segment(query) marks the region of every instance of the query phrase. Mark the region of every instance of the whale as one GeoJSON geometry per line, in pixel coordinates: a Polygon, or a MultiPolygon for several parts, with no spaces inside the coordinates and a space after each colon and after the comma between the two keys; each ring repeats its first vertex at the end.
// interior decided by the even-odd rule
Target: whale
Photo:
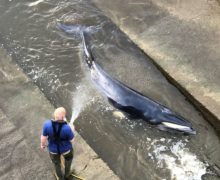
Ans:
{"type": "MultiPolygon", "coordinates": [[[[83,51],[85,63],[90,71],[90,75],[91,79],[95,86],[102,95],[107,98],[110,104],[127,115],[133,119],[141,119],[151,124],[156,126],[159,130],[177,133],[182,133],[188,135],[195,135],[196,131],[188,120],[172,110],[165,106],[140,93],[114,78],[113,78],[96,62],[89,43],[88,36],[88,31],[83,31],[83,28],[79,28],[77,27],[80,31],[80,35],[82,40],[83,51]]],[[[59,28],[63,30],[67,33],[72,33],[77,28],[73,26],[69,26],[59,25],[59,28]]]]}
{"type": "Polygon", "coordinates": [[[186,134],[196,134],[195,130],[190,122],[178,114],[161,104],[157,102],[129,87],[124,84],[116,79],[112,78],[108,73],[103,70],[100,65],[96,62],[90,47],[89,46],[87,38],[88,35],[83,31],[81,34],[85,61],[90,71],[92,81],[100,92],[103,94],[114,107],[124,112],[132,117],[143,119],[151,124],[156,125],[160,130],[172,132],[178,132],[186,134]]]}

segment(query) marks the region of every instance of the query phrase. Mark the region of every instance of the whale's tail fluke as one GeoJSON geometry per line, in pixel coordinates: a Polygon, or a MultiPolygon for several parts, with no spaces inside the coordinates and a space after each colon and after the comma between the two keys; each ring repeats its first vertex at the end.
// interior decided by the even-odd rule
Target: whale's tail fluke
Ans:
{"type": "Polygon", "coordinates": [[[75,35],[77,35],[77,37],[81,36],[82,40],[84,54],[85,56],[85,61],[90,69],[94,61],[94,59],[93,55],[89,46],[88,39],[88,33],[90,29],[91,31],[91,27],[87,27],[79,24],[70,25],[66,25],[61,23],[57,23],[57,27],[62,30],[68,34],[75,35]]]}
{"type": "Polygon", "coordinates": [[[79,36],[79,35],[81,32],[82,31],[86,31],[87,29],[87,27],[79,24],[67,25],[61,23],[57,23],[57,27],[67,33],[70,34],[74,35],[79,36]]]}

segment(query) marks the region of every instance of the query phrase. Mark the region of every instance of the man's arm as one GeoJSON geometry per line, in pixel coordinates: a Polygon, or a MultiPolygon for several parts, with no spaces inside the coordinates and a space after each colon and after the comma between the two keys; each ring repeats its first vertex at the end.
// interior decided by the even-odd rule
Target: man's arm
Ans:
{"type": "Polygon", "coordinates": [[[41,135],[41,149],[45,149],[47,140],[47,136],[45,136],[41,135]]]}
{"type": "Polygon", "coordinates": [[[43,126],[41,137],[40,140],[41,138],[41,146],[40,144],[41,149],[45,149],[47,140],[48,139],[48,135],[47,128],[48,124],[46,121],[43,126]]]}
{"type": "Polygon", "coordinates": [[[73,136],[72,140],[69,141],[72,143],[73,143],[75,138],[73,136]]]}
{"type": "Polygon", "coordinates": [[[73,143],[75,134],[74,135],[75,127],[73,124],[68,124],[69,128],[69,129],[68,133],[69,141],[73,143]]]}

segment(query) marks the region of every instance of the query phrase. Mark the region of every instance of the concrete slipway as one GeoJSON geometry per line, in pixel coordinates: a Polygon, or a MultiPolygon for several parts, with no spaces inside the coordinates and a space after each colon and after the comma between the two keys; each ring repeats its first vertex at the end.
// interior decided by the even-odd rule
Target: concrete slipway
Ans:
{"type": "MultiPolygon", "coordinates": [[[[0,121],[1,125],[0,136],[0,162],[1,166],[0,171],[0,179],[5,180],[14,180],[37,179],[41,180],[44,179],[54,179],[51,163],[47,152],[40,150],[40,137],[42,125],[46,118],[51,118],[54,108],[39,90],[24,74],[20,68],[11,61],[11,57],[7,55],[3,49],[0,49],[0,84],[1,82],[0,91],[0,121]]],[[[76,171],[78,175],[83,177],[86,179],[94,179],[98,180],[109,179],[113,180],[115,179],[119,179],[86,143],[76,131],[76,138],[74,143],[75,155],[73,167],[76,171]]]]}

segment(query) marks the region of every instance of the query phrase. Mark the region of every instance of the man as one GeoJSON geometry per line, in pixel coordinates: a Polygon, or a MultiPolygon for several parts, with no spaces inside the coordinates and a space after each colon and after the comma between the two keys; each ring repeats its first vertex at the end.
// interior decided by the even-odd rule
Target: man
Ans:
{"type": "Polygon", "coordinates": [[[54,120],[48,120],[44,123],[41,138],[41,149],[45,149],[47,140],[48,142],[48,148],[50,157],[54,165],[56,173],[56,176],[58,180],[63,180],[63,175],[61,169],[61,158],[60,160],[61,155],[64,157],[65,161],[65,171],[64,178],[65,180],[69,178],[70,174],[70,170],[73,157],[73,149],[71,141],[72,141],[74,137],[74,133],[72,131],[70,127],[65,121],[66,111],[63,107],[60,107],[55,110],[54,115],[54,120]]]}

